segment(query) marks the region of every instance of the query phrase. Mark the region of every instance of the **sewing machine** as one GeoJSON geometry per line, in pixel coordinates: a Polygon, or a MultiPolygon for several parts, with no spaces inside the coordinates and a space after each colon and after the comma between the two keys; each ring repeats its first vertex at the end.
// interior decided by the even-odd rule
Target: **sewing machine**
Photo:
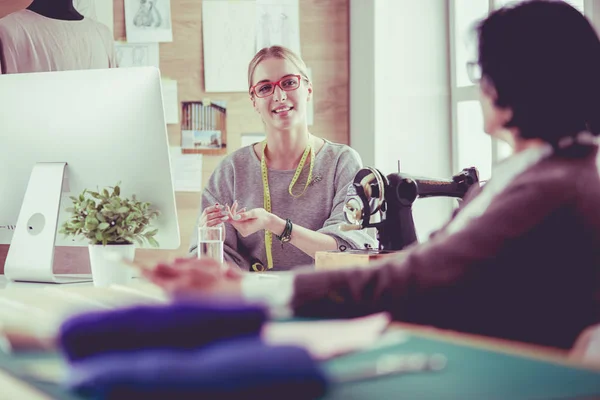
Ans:
{"type": "Polygon", "coordinates": [[[342,231],[376,228],[379,245],[378,249],[367,248],[363,249],[341,249],[337,251],[329,251],[317,252],[315,258],[315,269],[333,269],[349,266],[368,266],[370,262],[389,256],[401,257],[401,251],[417,240],[416,232],[412,212],[412,205],[417,198],[440,197],[451,197],[460,201],[471,186],[479,183],[478,170],[474,167],[466,168],[449,179],[436,179],[412,176],[404,173],[393,173],[386,176],[375,168],[367,167],[360,170],[355,176],[353,183],[349,186],[345,201],[344,214],[346,223],[339,226],[342,231]]]}
{"type": "Polygon", "coordinates": [[[471,185],[479,183],[478,172],[474,167],[466,168],[448,180],[417,177],[401,173],[393,173],[386,176],[376,169],[367,167],[360,170],[355,176],[353,183],[348,190],[344,211],[346,223],[339,228],[345,230],[362,229],[373,227],[377,229],[377,237],[379,241],[379,251],[395,251],[402,250],[417,240],[412,212],[412,205],[417,198],[440,197],[452,197],[461,200],[471,185]]]}

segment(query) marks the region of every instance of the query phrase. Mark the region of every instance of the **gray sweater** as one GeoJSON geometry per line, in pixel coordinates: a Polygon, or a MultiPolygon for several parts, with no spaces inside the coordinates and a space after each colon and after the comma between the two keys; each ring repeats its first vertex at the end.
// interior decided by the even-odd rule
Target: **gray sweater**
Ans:
{"type": "MultiPolygon", "coordinates": [[[[349,248],[364,248],[366,243],[376,248],[377,242],[364,231],[355,231],[343,232],[338,229],[339,224],[344,222],[343,209],[347,188],[362,165],[360,157],[356,151],[345,145],[325,141],[324,145],[315,157],[312,182],[302,197],[296,198],[289,195],[288,188],[294,174],[294,170],[268,170],[272,213],[284,219],[289,217],[293,224],[334,237],[339,246],[343,245],[349,248]]],[[[240,206],[250,209],[263,207],[263,189],[260,160],[251,146],[246,146],[225,157],[213,173],[202,194],[199,217],[205,207],[218,203],[222,205],[232,204],[236,199],[240,206]]],[[[264,231],[259,231],[244,238],[229,224],[225,222],[226,236],[224,245],[225,259],[238,265],[243,270],[248,270],[256,260],[267,266],[264,231]]],[[[273,257],[273,271],[288,270],[298,266],[303,266],[314,263],[314,259],[290,243],[283,244],[273,235],[272,253],[273,257]]],[[[294,194],[302,193],[308,175],[308,162],[293,189],[294,194]]],[[[195,253],[197,245],[197,229],[193,231],[189,253],[195,253]]]]}

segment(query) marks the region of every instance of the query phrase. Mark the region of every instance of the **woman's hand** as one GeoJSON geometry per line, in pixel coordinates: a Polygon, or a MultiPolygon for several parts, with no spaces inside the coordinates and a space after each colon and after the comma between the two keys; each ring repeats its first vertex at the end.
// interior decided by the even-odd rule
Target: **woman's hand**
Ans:
{"type": "Polygon", "coordinates": [[[286,222],[268,212],[263,208],[257,208],[247,211],[243,209],[238,212],[234,207],[228,208],[229,214],[228,222],[244,237],[246,237],[260,230],[268,230],[273,232],[276,228],[277,222],[280,221],[284,224],[281,229],[282,232],[286,222]]]}
{"type": "Polygon", "coordinates": [[[242,297],[241,282],[242,274],[237,266],[222,265],[214,259],[180,258],[169,264],[162,263],[151,269],[144,270],[143,275],[152,282],[160,287],[173,297],[189,297],[215,294],[233,297],[242,297]]]}
{"type": "Polygon", "coordinates": [[[199,227],[210,227],[218,225],[229,219],[229,212],[228,207],[217,204],[206,207],[203,211],[199,220],[199,227]]]}

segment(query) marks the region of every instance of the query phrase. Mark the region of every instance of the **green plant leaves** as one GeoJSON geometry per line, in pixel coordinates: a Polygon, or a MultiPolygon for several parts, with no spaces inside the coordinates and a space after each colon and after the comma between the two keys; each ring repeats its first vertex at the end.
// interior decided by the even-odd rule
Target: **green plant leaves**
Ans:
{"type": "Polygon", "coordinates": [[[155,239],[151,237],[148,237],[146,238],[150,245],[154,247],[158,247],[159,245],[159,244],[155,239]]]}
{"type": "Polygon", "coordinates": [[[91,216],[89,216],[85,219],[84,228],[87,230],[93,230],[99,227],[99,223],[97,219],[91,216]]]}
{"type": "Polygon", "coordinates": [[[157,210],[153,210],[150,203],[138,201],[134,194],[130,199],[120,197],[121,193],[120,183],[113,187],[96,191],[89,191],[85,190],[77,197],[71,195],[72,206],[66,209],[72,215],[61,227],[59,232],[67,236],[83,236],[90,240],[90,244],[130,244],[135,242],[141,245],[147,242],[150,246],[158,247],[159,243],[155,239],[158,229],[150,229],[150,222],[160,214],[157,210]]]}

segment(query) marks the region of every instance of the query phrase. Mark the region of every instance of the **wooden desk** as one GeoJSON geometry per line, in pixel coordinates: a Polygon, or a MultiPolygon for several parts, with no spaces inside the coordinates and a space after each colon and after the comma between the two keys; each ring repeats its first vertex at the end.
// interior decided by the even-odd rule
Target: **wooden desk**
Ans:
{"type": "MultiPolygon", "coordinates": [[[[71,247],[57,246],[55,249],[54,263],[55,267],[54,272],[57,274],[84,274],[91,273],[91,267],[89,257],[89,252],[87,247],[71,247]]],[[[9,245],[0,245],[0,274],[4,274],[4,267],[9,248],[9,245]]]]}

